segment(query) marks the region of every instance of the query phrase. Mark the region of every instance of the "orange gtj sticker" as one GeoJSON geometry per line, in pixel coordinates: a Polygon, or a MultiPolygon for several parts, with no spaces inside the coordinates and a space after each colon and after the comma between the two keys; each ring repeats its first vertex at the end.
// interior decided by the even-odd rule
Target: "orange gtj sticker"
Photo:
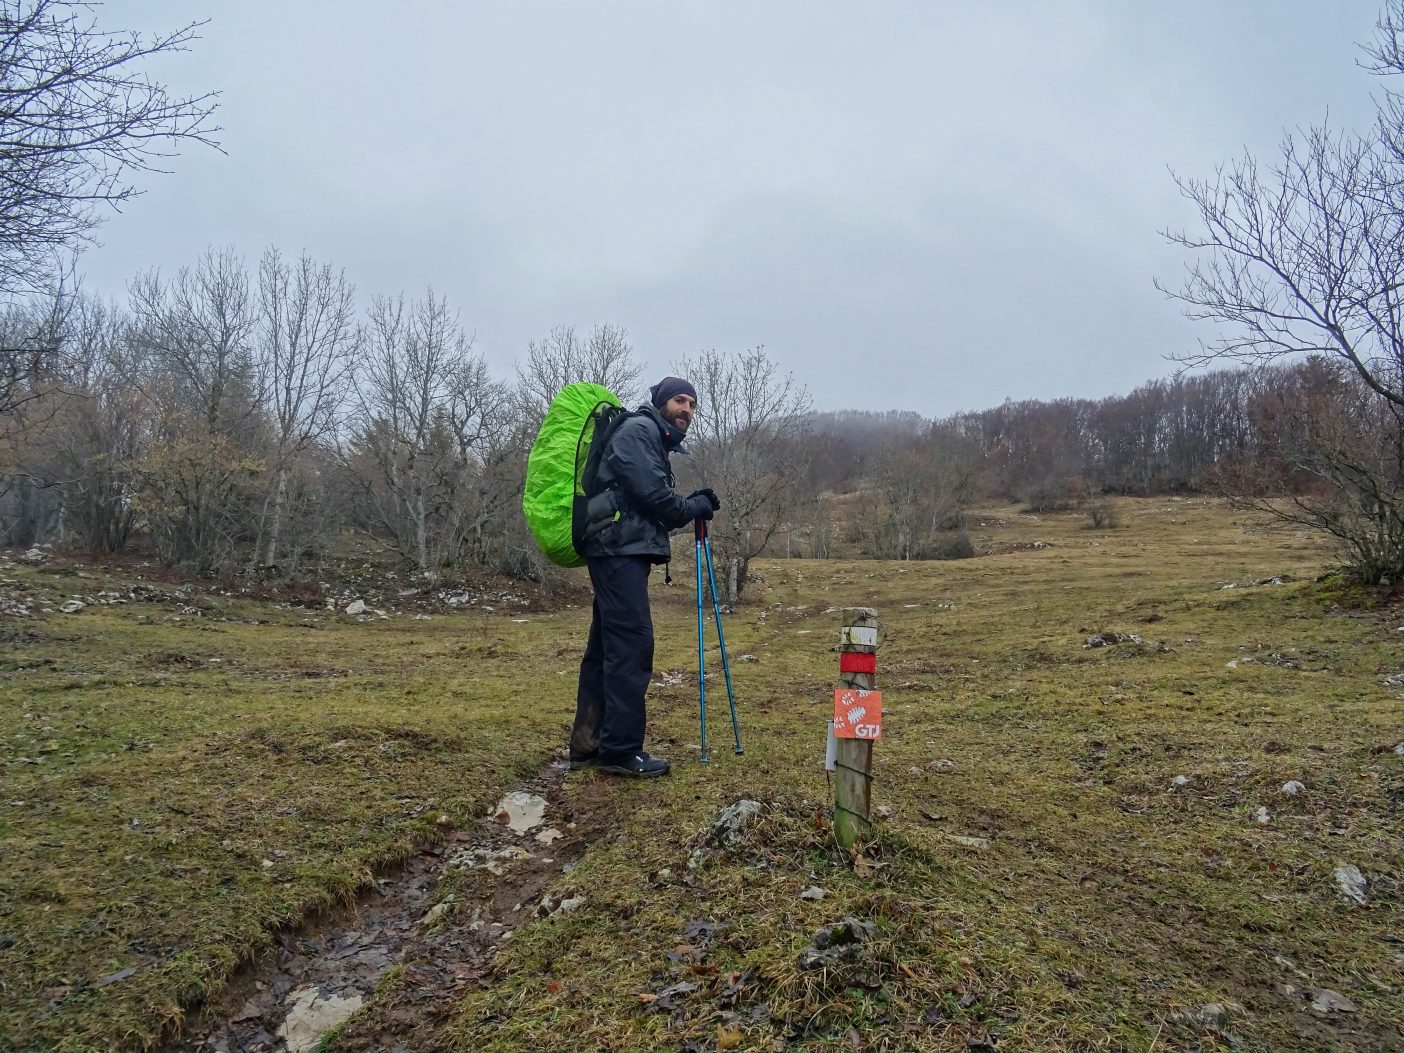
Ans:
{"type": "Polygon", "coordinates": [[[875,740],[881,737],[882,696],[881,691],[835,688],[834,703],[834,735],[838,738],[875,740]]]}

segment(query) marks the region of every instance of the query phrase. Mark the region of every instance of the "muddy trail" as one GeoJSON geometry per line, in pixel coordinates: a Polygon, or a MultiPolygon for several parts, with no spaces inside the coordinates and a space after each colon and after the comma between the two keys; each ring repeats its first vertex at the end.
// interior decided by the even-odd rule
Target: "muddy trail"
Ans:
{"type": "Polygon", "coordinates": [[[277,944],[239,971],[221,998],[188,1018],[180,1036],[163,1047],[163,1053],[194,1051],[221,1053],[308,1053],[329,1030],[340,1027],[337,1050],[407,1051],[426,1048],[465,990],[491,985],[497,949],[533,918],[576,908],[577,901],[554,902],[545,891],[575,864],[608,821],[613,797],[605,780],[589,779],[575,807],[565,803],[566,762],[557,760],[504,796],[495,812],[378,876],[354,905],[280,935],[277,944]],[[396,981],[375,989],[394,968],[400,970],[396,981]],[[363,1006],[368,1010],[346,1023],[363,1006]]]}

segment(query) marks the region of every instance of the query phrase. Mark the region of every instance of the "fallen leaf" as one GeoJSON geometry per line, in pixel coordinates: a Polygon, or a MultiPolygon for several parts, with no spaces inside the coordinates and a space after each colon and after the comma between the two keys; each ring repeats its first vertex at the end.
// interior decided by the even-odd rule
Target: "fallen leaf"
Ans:
{"type": "Polygon", "coordinates": [[[653,993],[640,993],[637,996],[642,1004],[648,1005],[657,1001],[659,996],[653,993]]]}
{"type": "Polygon", "coordinates": [[[549,981],[546,986],[547,993],[554,994],[559,993],[563,986],[557,981],[549,981]]]}
{"type": "Polygon", "coordinates": [[[718,1026],[717,1031],[716,1045],[718,1050],[729,1050],[737,1048],[741,1041],[741,1030],[739,1026],[724,1027],[718,1026]]]}
{"type": "Polygon", "coordinates": [[[706,951],[692,944],[680,944],[665,954],[670,963],[689,963],[702,960],[706,951]]]}

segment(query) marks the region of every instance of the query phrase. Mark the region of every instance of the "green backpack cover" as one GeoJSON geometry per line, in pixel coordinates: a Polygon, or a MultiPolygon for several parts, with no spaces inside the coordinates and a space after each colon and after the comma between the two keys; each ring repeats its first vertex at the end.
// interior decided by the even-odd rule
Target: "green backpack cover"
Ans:
{"type": "Polygon", "coordinates": [[[585,475],[597,423],[610,409],[623,410],[620,400],[605,387],[590,382],[567,385],[551,403],[529,454],[522,504],[526,521],[539,547],[552,562],[565,567],[580,567],[586,562],[576,546],[576,509],[585,497],[585,475]]]}

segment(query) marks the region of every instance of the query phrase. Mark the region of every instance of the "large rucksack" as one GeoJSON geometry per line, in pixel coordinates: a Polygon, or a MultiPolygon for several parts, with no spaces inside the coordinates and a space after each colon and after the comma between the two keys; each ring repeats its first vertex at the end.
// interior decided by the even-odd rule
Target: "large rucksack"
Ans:
{"type": "Polygon", "coordinates": [[[598,494],[597,478],[604,451],[619,424],[630,415],[613,393],[598,384],[579,383],[566,386],[551,403],[529,454],[523,501],[524,516],[538,545],[547,557],[560,566],[576,567],[584,564],[583,547],[590,526],[587,514],[588,500],[598,494]]]}

